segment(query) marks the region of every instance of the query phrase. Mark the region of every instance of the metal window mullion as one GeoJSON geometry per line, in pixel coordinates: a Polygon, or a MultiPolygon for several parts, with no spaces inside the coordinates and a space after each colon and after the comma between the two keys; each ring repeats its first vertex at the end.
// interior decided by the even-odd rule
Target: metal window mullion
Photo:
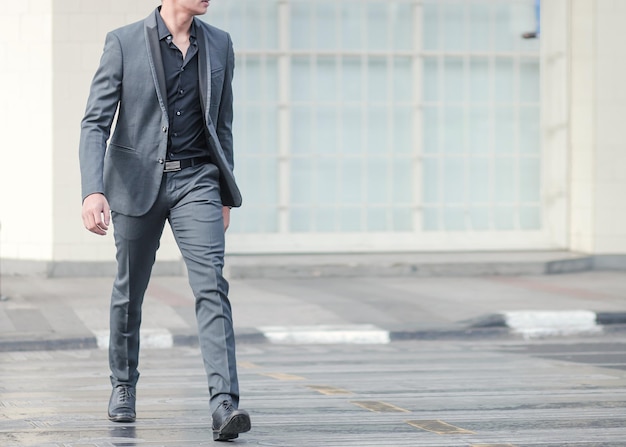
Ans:
{"type": "MultiPolygon", "coordinates": [[[[437,72],[438,77],[437,88],[438,92],[437,96],[438,100],[437,117],[437,146],[436,159],[438,160],[437,169],[438,173],[437,178],[437,189],[438,193],[437,202],[438,229],[445,231],[444,224],[445,195],[444,190],[445,183],[444,182],[445,175],[444,164],[446,158],[443,149],[445,144],[444,113],[444,106],[445,102],[444,97],[445,87],[444,83],[445,79],[445,57],[441,52],[437,58],[437,72]]],[[[441,50],[443,40],[443,10],[441,4],[439,4],[437,17],[438,27],[438,44],[441,50]]]]}
{"type": "Polygon", "coordinates": [[[279,99],[278,122],[278,206],[278,233],[288,233],[290,229],[290,206],[291,148],[291,115],[292,111],[291,98],[291,58],[289,53],[290,43],[290,6],[288,1],[280,1],[278,5],[278,14],[279,30],[278,41],[280,52],[278,59],[279,99]]]}
{"type": "Polygon", "coordinates": [[[413,211],[413,229],[415,233],[421,233],[423,229],[423,162],[423,75],[423,67],[424,59],[422,55],[423,40],[422,38],[423,4],[421,1],[414,1],[412,5],[412,28],[413,32],[412,39],[412,64],[411,68],[413,84],[412,105],[412,126],[411,141],[413,150],[412,157],[413,201],[412,207],[413,211]]]}
{"type": "Polygon", "coordinates": [[[514,120],[514,200],[514,226],[515,230],[521,230],[521,190],[520,186],[521,174],[520,145],[520,98],[521,64],[520,57],[516,56],[513,61],[514,67],[514,87],[513,92],[514,96],[513,100],[514,120]]]}
{"type": "MultiPolygon", "coordinates": [[[[495,192],[496,188],[495,179],[497,155],[495,138],[496,130],[496,101],[495,97],[496,71],[496,61],[498,57],[491,47],[491,53],[488,59],[488,78],[490,79],[489,86],[490,86],[488,98],[489,144],[489,179],[488,202],[490,203],[489,210],[489,230],[497,231],[495,219],[496,217],[496,211],[495,192]]],[[[490,41],[492,46],[495,42],[495,14],[494,5],[492,2],[489,14],[490,41]]]]}

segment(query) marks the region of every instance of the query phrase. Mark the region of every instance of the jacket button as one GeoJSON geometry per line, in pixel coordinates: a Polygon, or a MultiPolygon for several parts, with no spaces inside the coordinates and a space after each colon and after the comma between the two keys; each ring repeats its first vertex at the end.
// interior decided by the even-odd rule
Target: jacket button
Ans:
{"type": "Polygon", "coordinates": [[[164,159],[160,158],[158,160],[159,165],[160,164],[164,164],[164,159]]]}

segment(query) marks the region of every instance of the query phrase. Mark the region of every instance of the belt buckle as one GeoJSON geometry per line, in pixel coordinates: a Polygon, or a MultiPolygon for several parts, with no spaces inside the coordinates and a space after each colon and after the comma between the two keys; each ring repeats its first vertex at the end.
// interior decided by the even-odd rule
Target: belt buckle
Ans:
{"type": "Polygon", "coordinates": [[[181,164],[180,160],[175,160],[177,161],[166,161],[165,164],[164,172],[176,172],[181,170],[181,164]]]}

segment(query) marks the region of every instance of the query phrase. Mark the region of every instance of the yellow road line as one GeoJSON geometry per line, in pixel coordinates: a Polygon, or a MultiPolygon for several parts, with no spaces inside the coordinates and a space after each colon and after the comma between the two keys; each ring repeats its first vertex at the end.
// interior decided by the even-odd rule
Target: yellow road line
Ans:
{"type": "Polygon", "coordinates": [[[458,427],[454,426],[445,422],[438,420],[410,420],[405,422],[416,428],[431,432],[442,435],[449,434],[475,434],[477,433],[458,427]]]}
{"type": "Polygon", "coordinates": [[[388,403],[376,401],[352,401],[351,403],[366,409],[370,411],[377,412],[404,412],[409,413],[410,411],[405,409],[388,403]]]}
{"type": "Polygon", "coordinates": [[[261,368],[260,367],[260,366],[250,362],[242,361],[244,362],[237,362],[237,365],[242,368],[247,369],[261,368]]]}
{"type": "Polygon", "coordinates": [[[260,373],[260,375],[261,375],[273,378],[278,380],[287,381],[306,380],[305,378],[300,376],[283,373],[260,373]]]}
{"type": "Polygon", "coordinates": [[[312,385],[308,385],[308,388],[310,388],[322,394],[327,395],[348,395],[353,394],[352,392],[344,389],[334,387],[326,386],[312,385]]]}

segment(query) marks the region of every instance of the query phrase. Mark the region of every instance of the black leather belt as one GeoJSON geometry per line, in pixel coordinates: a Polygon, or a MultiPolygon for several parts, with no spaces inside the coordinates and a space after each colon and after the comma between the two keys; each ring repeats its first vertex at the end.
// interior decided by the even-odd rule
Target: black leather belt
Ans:
{"type": "Polygon", "coordinates": [[[164,172],[176,172],[186,168],[208,163],[210,162],[210,157],[195,157],[179,160],[166,160],[164,166],[164,172]]]}

